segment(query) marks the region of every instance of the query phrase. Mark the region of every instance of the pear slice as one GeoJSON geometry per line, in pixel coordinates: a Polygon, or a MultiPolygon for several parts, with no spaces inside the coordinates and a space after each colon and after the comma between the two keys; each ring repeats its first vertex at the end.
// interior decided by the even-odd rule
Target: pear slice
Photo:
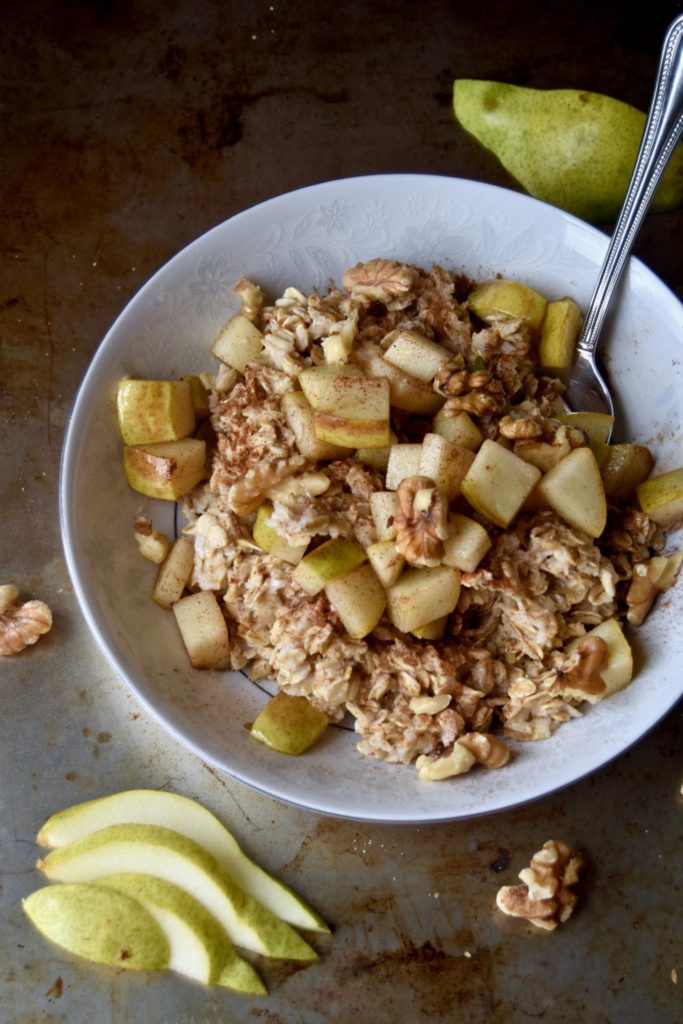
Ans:
{"type": "Polygon", "coordinates": [[[204,441],[193,438],[186,438],[176,441],[130,446],[124,447],[124,470],[128,484],[132,489],[149,497],[175,501],[182,497],[198,484],[205,474],[206,445],[204,441]]]}
{"type": "Polygon", "coordinates": [[[668,530],[677,528],[683,524],[683,467],[652,477],[639,484],[636,490],[641,509],[655,521],[668,530]]]}
{"type": "Polygon", "coordinates": [[[431,385],[389,363],[380,352],[371,349],[367,351],[359,350],[358,358],[368,376],[386,378],[389,382],[391,406],[396,409],[421,415],[434,415],[443,405],[446,399],[434,391],[431,385]]]}
{"type": "Polygon", "coordinates": [[[450,513],[449,518],[449,534],[444,543],[444,552],[442,563],[465,572],[473,572],[492,545],[492,541],[484,527],[472,518],[456,513],[450,513]]]}
{"type": "Polygon", "coordinates": [[[23,902],[23,909],[37,929],[46,937],[71,953],[93,961],[127,969],[158,970],[170,967],[171,952],[170,945],[164,931],[152,915],[137,900],[126,894],[89,884],[66,884],[58,886],[48,886],[31,893],[23,902]]]}
{"type": "Polygon", "coordinates": [[[117,824],[103,828],[65,846],[54,849],[36,865],[52,880],[67,882],[93,882],[104,876],[124,872],[149,874],[179,886],[200,902],[208,912],[214,915],[235,944],[267,956],[305,961],[317,960],[317,954],[290,926],[242,891],[208,851],[187,836],[157,825],[117,824]]]}
{"type": "Polygon", "coordinates": [[[593,454],[588,447],[574,449],[541,479],[538,485],[539,494],[568,524],[594,538],[601,536],[606,524],[607,510],[605,493],[598,465],[593,454]]]}
{"type": "Polygon", "coordinates": [[[385,480],[387,490],[396,490],[403,479],[413,476],[419,475],[422,452],[422,444],[410,443],[398,443],[390,447],[389,456],[385,480]]]}
{"type": "Polygon", "coordinates": [[[281,753],[296,756],[304,752],[315,744],[321,737],[329,724],[329,718],[309,701],[306,697],[280,692],[269,700],[257,716],[250,729],[250,735],[265,745],[281,753]]]}
{"type": "Polygon", "coordinates": [[[186,381],[148,380],[125,378],[119,382],[117,393],[117,414],[120,433],[125,445],[136,445],[179,440],[191,434],[196,426],[191,385],[186,381]]]}
{"type": "Polygon", "coordinates": [[[389,363],[424,383],[429,383],[433,380],[440,368],[453,359],[453,353],[449,350],[429,339],[419,332],[412,330],[404,330],[397,333],[384,353],[384,359],[389,363]]]}
{"type": "Polygon", "coordinates": [[[313,596],[323,590],[326,584],[337,577],[341,576],[367,561],[367,555],[365,549],[357,543],[346,538],[339,537],[328,540],[305,556],[294,571],[293,578],[309,595],[313,596]]]}
{"type": "Polygon", "coordinates": [[[411,630],[412,634],[419,639],[432,640],[442,639],[445,633],[448,616],[444,615],[424,625],[411,630]]]}
{"type": "Polygon", "coordinates": [[[193,408],[196,419],[201,420],[207,419],[210,415],[209,396],[209,391],[200,377],[196,375],[189,374],[184,376],[183,380],[189,385],[191,394],[193,408]]]}
{"type": "Polygon", "coordinates": [[[467,302],[470,309],[481,319],[487,322],[502,318],[524,319],[534,330],[539,328],[544,317],[547,301],[542,295],[529,287],[514,280],[494,279],[478,286],[468,295],[467,302]]]}
{"type": "Polygon", "coordinates": [[[200,590],[178,600],[172,607],[181,636],[191,664],[195,669],[226,669],[230,667],[230,642],[227,624],[214,591],[200,590]]]}
{"type": "Polygon", "coordinates": [[[96,884],[136,900],[154,919],[165,934],[170,952],[167,967],[206,985],[217,985],[250,994],[265,994],[267,990],[253,967],[238,954],[223,929],[212,915],[190,895],[179,887],[153,876],[133,873],[120,873],[100,878],[96,884]]]}
{"type": "Polygon", "coordinates": [[[426,477],[434,481],[437,488],[449,502],[459,495],[462,483],[475,457],[473,452],[450,441],[438,433],[426,433],[422,441],[419,466],[417,475],[426,477]]]}
{"type": "Polygon", "coordinates": [[[398,496],[395,491],[374,491],[370,496],[370,507],[375,528],[379,541],[394,540],[397,532],[396,519],[399,510],[398,503],[398,496]]]}
{"type": "Polygon", "coordinates": [[[604,448],[607,444],[614,424],[614,417],[608,414],[593,412],[569,412],[558,414],[556,418],[561,423],[567,426],[577,428],[585,433],[590,447],[596,458],[604,456],[604,448]]]}
{"type": "Polygon", "coordinates": [[[163,608],[169,608],[182,597],[184,591],[190,580],[194,564],[194,555],[195,551],[193,541],[186,537],[179,537],[175,542],[166,559],[160,566],[152,593],[153,600],[163,608]]]}
{"type": "Polygon", "coordinates": [[[71,806],[50,817],[38,832],[37,843],[50,848],[62,847],[108,826],[118,824],[156,825],[179,833],[191,839],[208,851],[221,867],[245,893],[261,903],[274,914],[295,926],[314,931],[329,932],[329,928],[318,914],[287,886],[269,874],[244,854],[234,837],[210,811],[199,803],[179,794],[158,790],[139,789],[124,791],[71,806]]]}
{"type": "MultiPolygon", "coordinates": [[[[589,221],[603,223],[615,220],[620,210],[637,154],[645,123],[645,115],[630,105],[593,92],[567,89],[543,90],[483,80],[461,79],[454,84],[454,112],[461,126],[496,155],[506,169],[533,195],[589,221]]],[[[683,201],[683,150],[678,147],[654,196],[652,210],[673,209],[683,201]]]]}
{"type": "Polygon", "coordinates": [[[341,458],[347,455],[348,451],[344,447],[328,444],[318,439],[315,434],[314,423],[314,411],[302,391],[288,391],[281,398],[281,408],[289,427],[294,433],[298,449],[304,457],[314,460],[324,460],[341,458]]]}
{"type": "Polygon", "coordinates": [[[573,366],[577,339],[579,334],[582,319],[579,307],[571,298],[566,297],[548,303],[543,321],[539,346],[539,359],[542,367],[553,370],[567,370],[573,366]]]}

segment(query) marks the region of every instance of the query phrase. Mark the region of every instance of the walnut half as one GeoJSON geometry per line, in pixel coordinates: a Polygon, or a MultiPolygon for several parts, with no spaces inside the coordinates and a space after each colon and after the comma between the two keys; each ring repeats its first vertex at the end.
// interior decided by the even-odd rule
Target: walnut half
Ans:
{"type": "Polygon", "coordinates": [[[448,536],[448,503],[444,496],[438,491],[433,480],[420,476],[405,478],[397,487],[398,509],[395,519],[396,535],[396,549],[410,565],[427,566],[439,565],[444,554],[444,541],[448,536]]]}
{"type": "Polygon", "coordinates": [[[17,654],[38,640],[40,636],[49,631],[52,625],[52,613],[48,606],[41,601],[33,600],[20,605],[15,602],[19,592],[15,588],[8,585],[1,588],[3,595],[3,609],[0,615],[0,656],[7,656],[17,654]]]}
{"type": "Polygon", "coordinates": [[[561,841],[550,840],[533,856],[529,867],[520,871],[519,876],[524,884],[513,886],[503,886],[497,894],[496,901],[498,908],[507,915],[528,920],[537,927],[551,931],[569,918],[575,906],[577,897],[571,888],[578,880],[583,861],[580,853],[561,841]]]}

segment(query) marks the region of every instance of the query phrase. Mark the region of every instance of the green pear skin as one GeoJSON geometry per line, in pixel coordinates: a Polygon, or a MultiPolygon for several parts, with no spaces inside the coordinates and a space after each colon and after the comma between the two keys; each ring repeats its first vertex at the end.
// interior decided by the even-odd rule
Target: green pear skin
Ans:
{"type": "MultiPolygon", "coordinates": [[[[645,122],[645,115],[630,105],[601,94],[577,90],[542,90],[483,80],[461,79],[454,82],[454,113],[461,126],[496,155],[508,172],[532,195],[590,222],[603,223],[615,220],[619,213],[635,162],[645,122]]],[[[676,208],[683,203],[683,148],[679,145],[654,196],[651,210],[658,211],[676,208]]]]}
{"type": "Polygon", "coordinates": [[[205,848],[241,889],[281,919],[296,927],[326,933],[330,930],[322,918],[285,884],[269,874],[244,854],[234,837],[215,815],[198,802],[180,794],[160,790],[139,789],[123,791],[74,805],[52,815],[40,829],[37,840],[40,845],[52,848],[63,846],[100,829],[117,824],[136,824],[161,826],[186,836],[205,848]]]}
{"type": "Polygon", "coordinates": [[[313,746],[321,737],[327,728],[329,721],[328,717],[308,701],[306,697],[279,692],[267,702],[251,726],[250,733],[257,740],[270,748],[282,753],[296,756],[313,746]]]}
{"type": "Polygon", "coordinates": [[[124,873],[101,877],[96,884],[126,895],[139,902],[156,921],[165,933],[170,949],[169,968],[208,985],[217,985],[248,994],[264,994],[267,990],[252,965],[239,956],[221,925],[201,904],[180,887],[153,876],[134,873],[124,873]]]}
{"type": "Polygon", "coordinates": [[[70,952],[90,960],[128,969],[152,970],[168,968],[170,960],[170,946],[163,930],[149,912],[129,895],[89,884],[65,884],[42,888],[31,894],[23,902],[23,908],[35,926],[44,936],[70,952]]]}
{"type": "Polygon", "coordinates": [[[93,882],[106,875],[123,872],[150,874],[183,888],[217,918],[235,944],[270,957],[306,961],[317,960],[317,953],[291,927],[243,892],[205,849],[189,838],[169,829],[152,825],[123,824],[109,826],[51,852],[36,864],[51,880],[67,882],[93,882]]]}

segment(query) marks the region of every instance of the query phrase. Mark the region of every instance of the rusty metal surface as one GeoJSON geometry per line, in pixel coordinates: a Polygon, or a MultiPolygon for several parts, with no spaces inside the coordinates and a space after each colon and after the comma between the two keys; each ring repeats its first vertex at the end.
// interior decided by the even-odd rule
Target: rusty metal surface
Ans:
{"type": "MultiPolygon", "coordinates": [[[[3,4],[1,168],[3,263],[0,299],[0,576],[53,607],[55,628],[34,647],[0,666],[0,1023],[201,1024],[261,1021],[268,1024],[451,1021],[484,1024],[539,1020],[674,1024],[683,1014],[683,943],[680,900],[683,764],[679,709],[630,751],[588,780],[530,806],[469,822],[426,827],[377,827],[324,818],[281,805],[216,773],[177,746],[136,705],[93,644],[76,604],[59,547],[56,493],[61,440],[75,389],[101,337],[122,306],[154,269],[199,233],[258,200],[316,181],[368,172],[413,171],[452,174],[511,185],[495,161],[455,127],[449,105],[453,77],[492,77],[522,84],[592,88],[645,107],[664,27],[678,5],[656,4],[645,21],[627,15],[618,3],[460,5],[438,2],[314,4],[308,0],[262,2],[9,2],[3,4]],[[21,910],[21,898],[37,886],[35,833],[45,816],[70,803],[130,786],[166,787],[200,799],[223,818],[254,857],[302,892],[334,926],[333,936],[315,942],[322,957],[315,966],[265,965],[270,995],[252,1000],[208,990],[174,976],[117,972],[64,956],[33,931],[21,910]],[[552,935],[498,916],[493,906],[498,885],[512,883],[535,849],[552,836],[584,848],[588,862],[577,915],[552,935]]],[[[681,211],[650,218],[638,244],[639,255],[681,295],[681,211]]]]}

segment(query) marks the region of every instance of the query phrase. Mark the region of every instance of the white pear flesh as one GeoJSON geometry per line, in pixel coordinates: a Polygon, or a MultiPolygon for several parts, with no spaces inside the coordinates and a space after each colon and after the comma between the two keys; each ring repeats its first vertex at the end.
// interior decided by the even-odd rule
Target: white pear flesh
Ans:
{"type": "Polygon", "coordinates": [[[565,653],[572,654],[586,637],[598,637],[604,641],[607,647],[607,663],[600,673],[605,685],[605,690],[597,697],[585,697],[591,704],[611,696],[623,689],[632,681],[634,669],[632,649],[618,622],[614,617],[606,620],[587,632],[583,637],[578,637],[571,641],[565,648],[565,653]]]}
{"type": "Polygon", "coordinates": [[[120,968],[144,970],[157,970],[167,968],[170,963],[170,945],[163,930],[154,918],[139,902],[128,895],[90,884],[66,884],[41,888],[29,895],[23,902],[23,909],[37,929],[46,937],[71,953],[99,963],[114,965],[120,968]]]}
{"type": "Polygon", "coordinates": [[[166,937],[170,951],[168,967],[206,985],[217,985],[252,994],[262,994],[266,992],[265,986],[252,966],[239,956],[221,925],[202,905],[180,887],[149,875],[130,873],[120,873],[99,878],[97,885],[114,890],[137,900],[159,925],[166,937]]]}
{"type": "Polygon", "coordinates": [[[195,416],[191,385],[186,381],[148,380],[125,378],[119,382],[117,393],[117,414],[120,433],[124,444],[135,445],[179,440],[191,434],[195,427],[195,416]]]}
{"type": "Polygon", "coordinates": [[[538,486],[539,495],[571,526],[595,538],[601,535],[606,525],[607,507],[605,492],[597,461],[589,447],[580,447],[573,450],[542,478],[538,486]]]}
{"type": "Polygon", "coordinates": [[[652,477],[638,485],[636,489],[641,509],[645,512],[655,521],[666,529],[675,529],[683,525],[683,468],[678,468],[666,473],[652,477]]]}
{"type": "Polygon", "coordinates": [[[239,372],[244,373],[246,367],[263,348],[263,336],[256,326],[243,315],[238,314],[227,322],[212,345],[211,352],[216,357],[239,372]]]}
{"type": "Polygon", "coordinates": [[[317,958],[314,950],[287,924],[243,892],[207,851],[192,840],[172,830],[153,825],[112,825],[52,851],[36,864],[51,880],[66,882],[94,882],[107,875],[124,872],[149,874],[181,887],[213,914],[235,944],[267,956],[297,960],[310,961],[317,958]]]}
{"type": "Polygon", "coordinates": [[[504,527],[510,524],[543,475],[539,469],[525,462],[513,453],[496,442],[486,439],[477,453],[461,485],[462,494],[476,511],[495,524],[504,527]]]}
{"type": "Polygon", "coordinates": [[[350,637],[360,639],[372,631],[381,619],[386,605],[386,593],[374,570],[370,564],[366,563],[346,574],[332,580],[325,586],[325,593],[332,607],[337,613],[350,637]]]}
{"type": "Polygon", "coordinates": [[[297,927],[326,933],[330,930],[320,916],[286,885],[269,874],[245,854],[230,831],[203,805],[180,794],[148,789],[124,791],[71,806],[50,817],[41,828],[37,840],[40,845],[55,848],[64,846],[109,826],[119,824],[155,825],[180,833],[203,847],[243,891],[283,920],[297,927]]]}
{"type": "Polygon", "coordinates": [[[388,592],[387,607],[390,620],[400,631],[408,633],[451,613],[456,607],[460,592],[460,572],[452,567],[442,565],[436,567],[407,569],[388,592]]]}

